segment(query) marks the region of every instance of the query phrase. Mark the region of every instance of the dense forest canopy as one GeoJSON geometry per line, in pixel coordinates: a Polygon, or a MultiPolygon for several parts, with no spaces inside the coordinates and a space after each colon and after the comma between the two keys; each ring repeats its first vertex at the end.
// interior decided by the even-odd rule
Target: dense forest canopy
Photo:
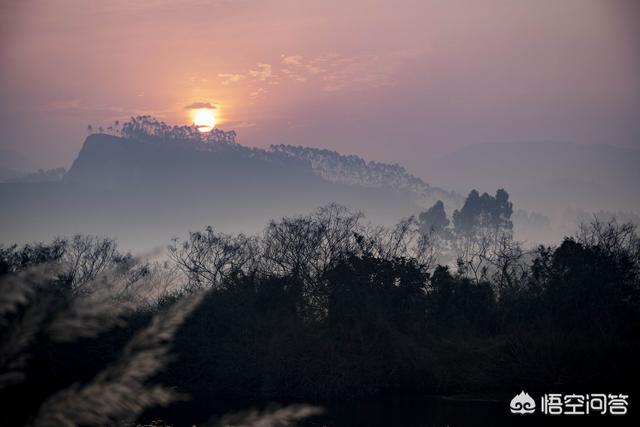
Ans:
{"type": "MultiPolygon", "coordinates": [[[[170,242],[167,257],[146,261],[121,252],[113,240],[86,236],[0,249],[0,338],[3,342],[0,364],[0,397],[9,404],[1,416],[6,425],[99,425],[126,420],[171,419],[171,412],[149,410],[174,404],[190,394],[195,423],[213,415],[201,412],[202,403],[224,400],[292,399],[310,402],[394,393],[448,393],[527,390],[589,390],[605,386],[627,391],[638,383],[635,364],[640,353],[637,326],[640,319],[640,240],[632,224],[594,220],[557,245],[525,251],[511,238],[511,202],[501,189],[493,196],[472,192],[450,221],[440,201],[416,218],[407,218],[391,228],[367,224],[361,214],[337,205],[327,205],[310,214],[271,221],[260,235],[223,234],[210,227],[170,242]]],[[[277,413],[294,419],[317,413],[314,407],[294,406],[277,413]]]]}

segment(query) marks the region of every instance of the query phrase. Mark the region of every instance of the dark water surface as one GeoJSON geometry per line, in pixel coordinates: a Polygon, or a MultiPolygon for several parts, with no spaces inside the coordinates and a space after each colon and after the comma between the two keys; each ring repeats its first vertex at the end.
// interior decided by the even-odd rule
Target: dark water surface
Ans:
{"type": "MultiPolygon", "coordinates": [[[[324,403],[317,404],[325,409],[323,414],[305,420],[299,423],[300,427],[421,427],[528,426],[639,426],[638,420],[634,416],[633,406],[629,405],[629,414],[621,417],[596,415],[564,416],[554,416],[537,414],[531,415],[521,415],[511,414],[509,407],[511,396],[460,396],[452,397],[430,396],[407,396],[324,403]]],[[[202,413],[196,416],[197,411],[190,410],[179,413],[172,411],[169,417],[161,417],[176,426],[186,426],[197,425],[204,421],[202,413]]],[[[219,413],[237,412],[249,408],[264,408],[271,405],[262,404],[246,405],[238,402],[223,404],[224,408],[220,407],[221,402],[217,402],[216,408],[207,405],[209,410],[219,413]]],[[[276,406],[286,406],[285,402],[276,406]]]]}
{"type": "Polygon", "coordinates": [[[511,425],[513,419],[508,408],[508,402],[490,401],[473,401],[453,400],[434,397],[399,397],[362,401],[333,403],[325,406],[325,414],[300,424],[308,427],[323,426],[337,427],[356,426],[369,426],[373,427],[384,426],[419,427],[462,426],[480,426],[484,425],[503,426],[511,425]]]}
{"type": "Polygon", "coordinates": [[[509,407],[510,396],[487,398],[460,397],[454,398],[432,397],[401,397],[362,401],[334,403],[325,406],[325,414],[299,424],[303,427],[345,427],[349,426],[386,427],[394,426],[401,427],[427,427],[512,426],[597,426],[640,425],[631,412],[626,416],[620,417],[595,415],[583,416],[517,415],[511,414],[509,407]]]}

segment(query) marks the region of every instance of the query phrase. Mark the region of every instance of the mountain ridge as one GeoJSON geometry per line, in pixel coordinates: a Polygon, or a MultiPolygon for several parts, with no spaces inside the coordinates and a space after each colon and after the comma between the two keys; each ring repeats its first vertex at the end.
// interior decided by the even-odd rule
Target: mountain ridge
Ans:
{"type": "MultiPolygon", "coordinates": [[[[187,134],[188,138],[174,138],[156,134],[101,134],[88,135],[71,167],[60,182],[0,184],[0,198],[7,201],[7,208],[0,213],[0,234],[4,242],[23,242],[33,240],[47,240],[57,236],[80,233],[116,237],[124,246],[137,250],[146,250],[165,243],[172,237],[211,225],[224,232],[254,232],[262,228],[269,219],[306,213],[322,205],[337,203],[364,213],[370,221],[383,224],[392,224],[404,217],[414,215],[449,193],[429,186],[399,166],[368,162],[356,156],[344,156],[334,152],[287,147],[261,149],[243,146],[234,142],[221,143],[201,139],[198,134],[187,134]],[[326,162],[344,171],[333,180],[325,179],[330,170],[326,162]],[[345,166],[355,162],[360,168],[352,170],[345,166]],[[310,156],[323,162],[312,162],[310,156]]],[[[453,194],[449,202],[454,204],[458,201],[453,194]]]]}
{"type": "MultiPolygon", "coordinates": [[[[122,173],[129,173],[138,166],[145,167],[142,157],[130,149],[138,144],[154,148],[146,153],[150,154],[154,150],[165,150],[177,155],[194,150],[213,161],[220,156],[227,162],[231,159],[238,161],[243,160],[252,163],[256,161],[302,171],[306,169],[326,181],[348,185],[377,188],[385,188],[412,193],[421,206],[428,207],[440,198],[450,207],[456,207],[464,200],[458,194],[427,184],[421,179],[409,173],[401,165],[368,161],[356,155],[345,155],[331,150],[309,147],[286,145],[273,145],[266,149],[243,146],[239,144],[198,143],[188,140],[151,141],[143,139],[132,139],[106,134],[91,134],[85,141],[76,159],[63,179],[68,182],[85,183],[100,181],[96,173],[101,171],[107,173],[102,178],[122,178],[122,173]],[[108,166],[129,166],[123,170],[104,170],[108,166]],[[120,155],[114,158],[113,151],[120,155]]],[[[110,187],[114,182],[103,183],[110,187]]]]}
{"type": "Polygon", "coordinates": [[[548,214],[557,214],[567,209],[583,209],[588,211],[611,210],[627,210],[640,211],[640,204],[637,199],[636,183],[640,181],[640,150],[608,144],[581,144],[566,142],[543,141],[537,142],[494,143],[474,144],[427,163],[423,175],[426,180],[437,180],[439,184],[463,193],[474,187],[483,191],[489,191],[498,186],[506,189],[517,204],[523,208],[548,214]]]}

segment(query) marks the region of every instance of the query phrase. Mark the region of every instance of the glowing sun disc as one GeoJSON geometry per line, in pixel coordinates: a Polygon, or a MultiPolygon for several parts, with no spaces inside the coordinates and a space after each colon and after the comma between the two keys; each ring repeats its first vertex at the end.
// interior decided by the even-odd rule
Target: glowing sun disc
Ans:
{"type": "Polygon", "coordinates": [[[194,114],[193,119],[194,124],[200,132],[209,132],[214,128],[216,123],[215,119],[214,110],[210,109],[203,108],[194,110],[194,114]]]}

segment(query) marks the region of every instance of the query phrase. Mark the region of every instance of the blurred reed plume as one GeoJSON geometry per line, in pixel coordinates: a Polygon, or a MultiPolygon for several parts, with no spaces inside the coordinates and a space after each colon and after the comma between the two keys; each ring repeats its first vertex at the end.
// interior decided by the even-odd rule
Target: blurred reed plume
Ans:
{"type": "MultiPolygon", "coordinates": [[[[92,355],[82,353],[82,340],[97,343],[117,328],[130,332],[119,353],[113,348],[115,360],[99,365],[94,376],[84,381],[71,378],[66,385],[51,391],[27,390],[28,402],[20,401],[27,409],[19,422],[11,419],[10,424],[40,427],[133,425],[146,409],[165,406],[188,397],[153,381],[174,358],[171,352],[176,333],[206,295],[204,291],[182,293],[157,305],[143,304],[137,293],[146,292],[156,278],[148,264],[132,257],[119,254],[114,245],[96,238],[77,237],[72,240],[74,249],[83,246],[70,257],[67,244],[57,240],[50,248],[44,245],[0,249],[0,257],[4,268],[0,273],[0,393],[12,393],[13,387],[37,386],[38,381],[31,367],[43,344],[58,346],[71,345],[74,353],[79,351],[79,357],[87,359],[92,355]],[[143,324],[129,324],[130,320],[142,315],[143,324]]],[[[215,426],[287,426],[302,418],[318,413],[318,408],[305,405],[295,405],[289,407],[245,412],[224,416],[215,426]]],[[[168,425],[160,420],[147,425],[168,425]]]]}
{"type": "Polygon", "coordinates": [[[14,275],[3,277],[0,284],[0,389],[20,383],[25,379],[24,369],[30,357],[30,349],[39,333],[45,326],[44,322],[47,317],[47,303],[51,299],[43,295],[38,298],[36,284],[52,277],[50,268],[39,267],[14,275]]]}
{"type": "MultiPolygon", "coordinates": [[[[103,332],[125,324],[125,316],[132,312],[133,305],[125,300],[114,298],[114,288],[130,284],[124,278],[122,263],[100,266],[100,270],[83,284],[83,292],[76,292],[68,271],[69,265],[57,258],[53,261],[0,275],[0,391],[14,385],[18,385],[26,380],[29,361],[35,353],[35,346],[40,340],[53,343],[72,343],[80,339],[95,338],[103,332]]],[[[69,426],[82,425],[101,426],[133,421],[147,408],[165,405],[185,397],[159,385],[146,385],[146,381],[162,370],[171,359],[170,351],[173,338],[177,330],[202,299],[202,294],[193,293],[157,313],[146,326],[133,335],[115,362],[105,368],[86,384],[74,384],[45,398],[30,425],[35,426],[69,426]]],[[[128,271],[135,270],[134,262],[129,262],[128,271]]]]}
{"type": "Polygon", "coordinates": [[[273,408],[262,411],[253,410],[232,414],[226,415],[211,427],[283,427],[295,425],[296,421],[312,416],[321,414],[324,411],[320,407],[303,404],[298,405],[292,405],[281,408],[273,408]]]}
{"type": "Polygon", "coordinates": [[[197,294],[180,300],[167,310],[156,315],[147,327],[135,334],[124,349],[118,361],[101,372],[86,386],[75,385],[48,398],[42,406],[33,424],[34,427],[89,425],[98,426],[134,421],[147,407],[165,406],[174,401],[185,397],[159,385],[147,386],[145,382],[159,372],[171,359],[169,352],[174,335],[180,326],[201,300],[203,294],[197,294]]]}

